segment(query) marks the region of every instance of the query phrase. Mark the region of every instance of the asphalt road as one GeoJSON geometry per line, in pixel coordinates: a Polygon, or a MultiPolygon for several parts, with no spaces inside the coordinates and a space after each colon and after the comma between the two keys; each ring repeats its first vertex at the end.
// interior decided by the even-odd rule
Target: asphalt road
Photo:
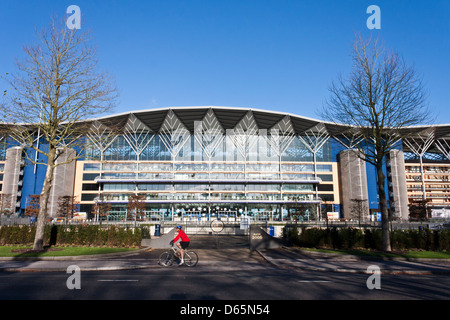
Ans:
{"type": "MultiPolygon", "coordinates": [[[[295,312],[306,317],[312,310],[322,318],[327,316],[334,317],[339,314],[352,314],[362,316],[361,309],[366,314],[374,315],[383,310],[378,300],[412,300],[414,304],[404,306],[396,302],[388,308],[390,317],[395,312],[405,318],[408,313],[414,316],[419,309],[439,315],[450,297],[450,277],[446,274],[383,274],[379,276],[380,289],[369,289],[366,284],[371,274],[324,271],[299,267],[295,264],[270,263],[260,255],[245,248],[247,244],[240,236],[231,243],[220,239],[220,250],[216,250],[217,243],[209,238],[203,243],[197,242],[193,249],[199,253],[200,263],[194,268],[180,267],[176,265],[166,268],[159,266],[156,261],[163,250],[155,250],[107,259],[116,260],[122,266],[124,261],[133,265],[145,264],[146,268],[109,271],[80,271],[76,282],[80,288],[69,288],[67,283],[73,284],[73,274],[62,270],[49,272],[0,272],[0,300],[5,310],[12,310],[24,317],[28,313],[31,317],[38,310],[52,316],[63,315],[80,316],[92,318],[94,313],[103,318],[108,314],[115,317],[119,315],[140,316],[159,316],[167,318],[179,317],[188,312],[191,318],[229,318],[249,319],[249,312],[262,312],[255,318],[279,319],[283,316],[292,316],[295,312]],[[414,300],[442,300],[445,304],[429,307],[418,304],[414,300]],[[74,303],[57,312],[55,300],[72,300],[74,303]],[[375,305],[365,307],[362,300],[377,301],[375,305]],[[91,302],[86,306],[79,302],[91,302]],[[327,305],[335,301],[339,304],[327,305]],[[113,303],[105,304],[106,299],[113,303]],[[348,302],[356,303],[351,307],[348,302]],[[11,300],[21,300],[15,303],[11,300]]],[[[305,258],[303,252],[293,257],[290,250],[270,253],[279,263],[289,258],[305,258]]],[[[68,265],[78,261],[67,261],[68,265]]]]}
{"type": "Polygon", "coordinates": [[[281,269],[267,264],[249,261],[238,265],[234,263],[200,266],[190,268],[174,266],[166,268],[93,272],[80,272],[79,283],[81,289],[68,289],[66,282],[71,275],[64,272],[0,272],[0,300],[7,300],[167,300],[340,300],[372,300],[376,299],[391,300],[423,299],[428,300],[448,300],[450,296],[450,277],[437,275],[380,275],[381,289],[368,289],[366,282],[370,275],[312,271],[305,271],[293,269],[281,269]]]}

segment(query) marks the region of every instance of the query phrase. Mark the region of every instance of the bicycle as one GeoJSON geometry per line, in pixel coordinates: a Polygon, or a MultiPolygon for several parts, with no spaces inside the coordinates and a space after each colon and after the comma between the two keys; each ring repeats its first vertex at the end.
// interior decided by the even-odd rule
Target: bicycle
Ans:
{"type": "MultiPolygon", "coordinates": [[[[176,259],[179,259],[180,255],[180,252],[175,249],[175,246],[170,246],[169,250],[162,253],[159,258],[159,265],[166,267],[171,266],[176,259]]],[[[188,267],[193,267],[197,265],[198,261],[198,257],[197,253],[193,251],[189,251],[185,250],[184,253],[184,264],[188,267]]]]}

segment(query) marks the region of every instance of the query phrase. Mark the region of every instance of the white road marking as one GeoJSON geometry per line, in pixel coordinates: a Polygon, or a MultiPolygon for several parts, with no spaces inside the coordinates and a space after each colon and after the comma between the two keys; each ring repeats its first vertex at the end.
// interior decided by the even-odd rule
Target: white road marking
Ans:
{"type": "Polygon", "coordinates": [[[137,282],[140,280],[122,280],[118,279],[120,280],[96,280],[99,282],[137,282]]]}

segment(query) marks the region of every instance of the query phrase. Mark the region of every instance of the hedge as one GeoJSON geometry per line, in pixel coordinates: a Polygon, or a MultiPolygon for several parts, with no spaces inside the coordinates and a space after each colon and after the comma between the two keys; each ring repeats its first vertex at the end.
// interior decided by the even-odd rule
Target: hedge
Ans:
{"type": "MultiPolygon", "coordinates": [[[[301,228],[300,230],[296,227],[288,227],[283,230],[283,236],[290,244],[302,247],[308,247],[342,249],[355,249],[362,248],[376,250],[381,250],[382,236],[380,229],[336,228],[327,229],[315,228],[301,228]]],[[[431,251],[446,251],[450,249],[450,230],[432,230],[426,229],[424,230],[395,230],[390,232],[391,246],[392,250],[417,249],[431,251]]]]}
{"type": "MultiPolygon", "coordinates": [[[[130,247],[140,247],[142,238],[149,238],[150,234],[149,229],[145,227],[140,227],[134,228],[110,226],[106,227],[102,227],[95,225],[61,225],[57,226],[47,225],[44,231],[44,244],[59,246],[87,246],[130,247]]],[[[2,226],[0,229],[0,245],[32,245],[34,241],[36,226],[2,226]]]]}

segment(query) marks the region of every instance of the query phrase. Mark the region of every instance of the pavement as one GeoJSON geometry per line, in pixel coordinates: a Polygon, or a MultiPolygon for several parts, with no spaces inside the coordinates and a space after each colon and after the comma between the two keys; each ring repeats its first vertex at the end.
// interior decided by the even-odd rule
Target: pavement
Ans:
{"type": "MultiPolygon", "coordinates": [[[[208,238],[204,240],[199,239],[191,249],[197,252],[199,259],[198,268],[214,268],[214,270],[227,270],[249,268],[273,268],[331,272],[366,273],[374,274],[374,269],[382,274],[431,274],[450,275],[450,259],[416,259],[394,258],[387,259],[360,257],[351,255],[343,255],[305,251],[297,248],[287,247],[250,251],[248,244],[241,236],[234,238],[208,238]],[[378,269],[368,268],[375,265],[378,269]]],[[[7,272],[67,272],[68,266],[77,265],[81,271],[104,271],[142,269],[163,268],[158,263],[159,255],[166,249],[143,248],[132,252],[85,256],[69,257],[49,257],[27,258],[23,257],[9,258],[0,257],[0,271],[7,272]]]]}
{"type": "MultiPolygon", "coordinates": [[[[373,273],[374,268],[367,270],[371,266],[378,266],[380,274],[433,274],[450,275],[450,261],[442,259],[370,259],[346,255],[320,254],[300,251],[295,249],[287,248],[264,250],[259,250],[252,252],[248,249],[240,248],[236,249],[201,249],[195,250],[199,256],[198,267],[202,267],[226,270],[259,267],[294,268],[300,270],[331,272],[364,273],[373,273]]],[[[79,267],[81,271],[104,271],[161,268],[158,264],[158,257],[162,250],[155,250],[148,247],[131,253],[74,257],[9,258],[0,258],[0,271],[7,272],[66,272],[69,266],[75,265],[79,267]]]]}
{"type": "Polygon", "coordinates": [[[370,274],[377,272],[381,274],[420,274],[424,275],[428,274],[446,275],[450,275],[450,259],[426,259],[404,258],[385,258],[365,257],[350,255],[346,255],[327,253],[323,253],[307,251],[296,248],[283,247],[279,249],[260,250],[261,254],[267,262],[279,268],[295,268],[312,271],[335,272],[357,273],[370,274]]]}
{"type": "MultiPolygon", "coordinates": [[[[66,272],[69,266],[75,265],[80,268],[80,271],[102,271],[125,270],[141,269],[164,268],[158,264],[159,255],[166,250],[162,249],[145,248],[132,252],[112,254],[64,257],[10,258],[0,257],[0,272],[66,272]]],[[[198,267],[211,267],[215,269],[225,269],[230,270],[234,268],[241,269],[245,266],[257,266],[268,265],[257,252],[252,252],[248,249],[236,248],[238,249],[197,249],[192,248],[199,256],[198,267]]]]}

